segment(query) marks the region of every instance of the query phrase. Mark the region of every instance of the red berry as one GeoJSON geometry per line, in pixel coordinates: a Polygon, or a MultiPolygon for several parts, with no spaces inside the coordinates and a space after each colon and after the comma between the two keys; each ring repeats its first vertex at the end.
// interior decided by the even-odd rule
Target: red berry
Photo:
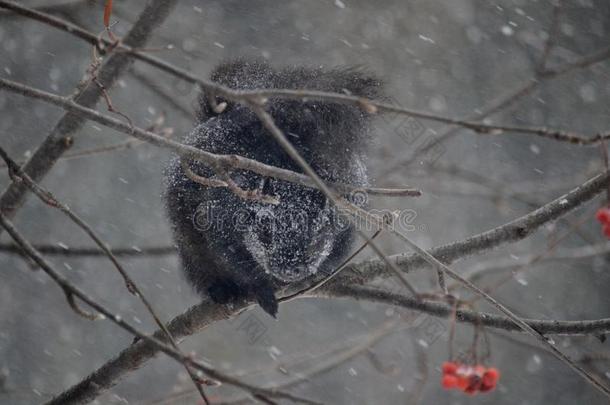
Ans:
{"type": "Polygon", "coordinates": [[[458,378],[457,384],[457,388],[464,390],[469,386],[469,381],[467,377],[462,375],[460,375],[456,378],[458,378]]]}
{"type": "Polygon", "coordinates": [[[494,368],[489,368],[484,374],[482,378],[481,386],[480,388],[481,392],[487,392],[492,390],[495,388],[500,376],[500,374],[498,370],[494,368]]]}
{"type": "Polygon", "coordinates": [[[442,384],[443,388],[448,389],[456,388],[458,385],[458,377],[457,377],[453,375],[444,375],[442,379],[442,384]]]}
{"type": "Polygon", "coordinates": [[[469,384],[468,388],[471,388],[475,390],[478,390],[481,384],[481,378],[476,375],[470,375],[469,378],[469,384]]]}
{"type": "Polygon", "coordinates": [[[605,208],[600,208],[596,213],[596,219],[603,224],[607,224],[610,223],[610,208],[604,207],[605,208]]]}
{"type": "Polygon", "coordinates": [[[500,375],[499,371],[495,368],[489,368],[485,373],[485,375],[489,378],[495,383],[499,380],[500,376],[500,375]]]}
{"type": "Polygon", "coordinates": [[[482,378],[482,384],[489,387],[494,387],[496,384],[497,380],[492,376],[486,373],[482,378]]]}
{"type": "Polygon", "coordinates": [[[470,385],[464,389],[465,394],[474,395],[477,393],[478,389],[479,388],[475,385],[470,385]]]}
{"type": "Polygon", "coordinates": [[[458,368],[458,365],[454,362],[444,362],[442,365],[442,370],[443,374],[455,374],[458,368]]]}
{"type": "MultiPolygon", "coordinates": [[[[466,365],[455,362],[443,362],[442,369],[443,374],[442,383],[443,388],[448,389],[458,389],[469,395],[474,395],[480,392],[488,392],[494,390],[500,377],[500,372],[495,368],[487,368],[481,364],[473,365],[466,365]]],[[[610,234],[610,221],[607,225],[609,236],[610,234]]],[[[610,208],[607,213],[610,215],[610,208]]]]}
{"type": "Polygon", "coordinates": [[[495,387],[495,385],[487,385],[484,383],[482,383],[479,389],[482,392],[487,392],[492,391],[495,387]]]}

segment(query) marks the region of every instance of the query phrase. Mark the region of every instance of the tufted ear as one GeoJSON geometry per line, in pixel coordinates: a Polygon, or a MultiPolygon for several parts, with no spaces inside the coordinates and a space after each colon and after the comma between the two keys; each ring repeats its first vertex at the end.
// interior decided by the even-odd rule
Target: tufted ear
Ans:
{"type": "Polygon", "coordinates": [[[224,62],[215,68],[210,77],[212,81],[222,84],[233,89],[252,89],[273,87],[275,80],[276,72],[264,60],[258,59],[248,60],[241,58],[239,59],[231,60],[224,62]]]}
{"type": "MultiPolygon", "coordinates": [[[[224,62],[216,67],[212,72],[210,76],[211,80],[217,83],[232,89],[247,90],[270,88],[274,87],[276,73],[264,60],[258,59],[249,60],[242,58],[224,62]]],[[[229,111],[233,108],[233,104],[227,100],[204,91],[199,97],[199,110],[197,114],[198,122],[203,122],[213,117],[223,113],[229,111]]]]}

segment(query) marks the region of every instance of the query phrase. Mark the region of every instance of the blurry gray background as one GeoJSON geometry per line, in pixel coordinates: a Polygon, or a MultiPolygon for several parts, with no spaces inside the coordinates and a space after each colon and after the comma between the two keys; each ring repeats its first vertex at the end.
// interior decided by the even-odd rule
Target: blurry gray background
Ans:
{"type": "MultiPolygon", "coordinates": [[[[532,77],[552,21],[552,2],[543,0],[411,0],[228,1],[182,1],[149,41],[148,47],[174,47],[154,54],[203,77],[219,62],[234,56],[266,57],[271,64],[360,65],[382,77],[392,98],[401,105],[453,117],[469,116],[532,77]]],[[[426,194],[419,199],[371,198],[373,207],[416,210],[411,236],[425,248],[460,239],[509,221],[558,196],[603,169],[598,148],[581,148],[520,134],[485,136],[461,130],[442,146],[438,160],[425,156],[405,165],[426,137],[434,137],[445,128],[437,123],[418,121],[427,129],[426,136],[408,143],[401,131],[404,116],[379,119],[368,164],[376,186],[416,186],[426,194]],[[455,166],[488,179],[489,183],[457,171],[455,166]]],[[[296,393],[331,404],[411,404],[421,386],[424,404],[602,404],[605,399],[581,378],[545,352],[490,334],[491,361],[503,373],[498,390],[474,397],[440,388],[440,364],[447,359],[447,321],[422,318],[414,324],[405,324],[363,354],[292,389],[296,393]]],[[[130,343],[132,337],[108,321],[89,322],[72,313],[61,291],[42,271],[32,272],[19,256],[0,253],[0,369],[6,380],[0,392],[0,404],[29,404],[43,402],[87,375],[130,343]]],[[[351,346],[401,312],[382,305],[350,300],[300,300],[281,306],[277,322],[256,309],[230,322],[219,322],[183,343],[217,367],[263,385],[283,381],[275,366],[309,358],[309,362],[288,369],[305,372],[335,348],[351,346]],[[252,334],[247,322],[255,322],[260,333],[252,334]]],[[[114,247],[169,246],[171,239],[161,200],[163,167],[170,156],[169,151],[144,144],[130,149],[59,161],[43,182],[114,247]]],[[[608,316],[608,262],[602,257],[587,260],[554,262],[536,266],[495,292],[495,296],[522,316],[549,319],[590,319],[608,316]]],[[[0,15],[0,76],[61,95],[70,94],[90,63],[91,47],[71,35],[3,11],[0,15]]],[[[536,90],[491,120],[498,123],[558,127],[588,133],[610,130],[610,86],[608,61],[541,83],[536,90]]],[[[136,125],[146,128],[162,113],[178,139],[192,128],[196,92],[191,86],[138,61],[110,92],[114,106],[130,116],[136,125]],[[183,108],[177,108],[159,93],[167,94],[183,108]]],[[[549,64],[560,64],[610,45],[610,3],[604,0],[566,0],[549,64]]],[[[127,320],[148,331],[154,326],[139,301],[126,291],[119,276],[106,259],[54,256],[50,259],[67,277],[127,320]]],[[[0,91],[0,143],[16,160],[24,160],[43,140],[63,113],[59,108],[0,91]]],[[[96,400],[99,404],[114,403],[197,403],[196,395],[169,398],[172,393],[193,389],[181,366],[163,355],[123,379],[116,387],[96,400]]],[[[199,300],[182,279],[176,255],[121,260],[165,320],[195,304],[199,300]]],[[[33,243],[78,247],[93,245],[67,218],[30,197],[14,222],[33,243]]],[[[507,259],[545,251],[553,227],[546,227],[524,241],[454,265],[462,271],[484,260],[507,259]]],[[[572,234],[557,249],[604,242],[593,214],[602,201],[598,199],[569,217],[575,220],[587,219],[578,235],[572,234]]],[[[102,1],[85,1],[54,13],[97,33],[102,31],[102,1]]],[[[126,135],[89,123],[77,135],[73,151],[123,142],[126,135]]],[[[144,6],[144,2],[114,1],[114,32],[124,36],[144,6]]],[[[561,348],[576,357],[608,349],[594,337],[556,338],[561,348]]],[[[456,350],[468,348],[472,327],[459,323],[456,350]]],[[[399,242],[383,236],[383,245],[388,254],[406,251],[399,242]]],[[[609,385],[608,362],[587,364],[609,385]]],[[[433,287],[433,276],[421,273],[410,277],[423,287],[433,287]]],[[[236,392],[224,387],[209,390],[212,396],[235,396],[236,392]]],[[[3,190],[10,182],[4,168],[0,175],[3,190]]],[[[557,223],[560,233],[568,231],[565,224],[557,223]]],[[[483,286],[493,283],[492,277],[481,280],[483,286]]],[[[44,2],[26,1],[36,7],[44,2]]]]}

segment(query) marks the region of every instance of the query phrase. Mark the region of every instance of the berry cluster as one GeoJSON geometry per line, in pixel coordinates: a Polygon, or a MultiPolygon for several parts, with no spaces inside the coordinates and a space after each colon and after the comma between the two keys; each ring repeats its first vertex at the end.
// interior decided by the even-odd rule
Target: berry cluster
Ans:
{"type": "Polygon", "coordinates": [[[605,236],[609,239],[610,239],[610,208],[606,207],[604,207],[599,209],[596,213],[596,219],[601,223],[603,228],[602,229],[605,236]]]}
{"type": "Polygon", "coordinates": [[[500,376],[499,370],[492,368],[487,368],[481,365],[467,365],[456,362],[445,362],[442,366],[442,370],[443,374],[442,383],[443,388],[448,389],[459,389],[466,393],[473,395],[479,392],[488,392],[495,388],[500,376]]]}

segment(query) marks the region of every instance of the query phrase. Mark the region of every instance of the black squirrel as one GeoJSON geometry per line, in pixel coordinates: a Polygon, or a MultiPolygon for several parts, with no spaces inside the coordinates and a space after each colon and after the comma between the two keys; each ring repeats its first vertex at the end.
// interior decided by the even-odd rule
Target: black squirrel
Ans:
{"type": "MultiPolygon", "coordinates": [[[[330,273],[348,255],[355,231],[319,190],[236,169],[229,175],[244,190],[258,190],[279,200],[279,205],[243,199],[226,188],[207,187],[188,178],[180,158],[174,157],[166,169],[165,201],[175,240],[187,279],[200,294],[207,294],[214,302],[227,303],[243,300],[256,300],[267,313],[275,317],[278,307],[276,291],[294,282],[320,278],[330,273]]],[[[370,115],[357,106],[326,101],[296,100],[270,98],[265,106],[279,127],[323,180],[361,187],[368,184],[364,159],[369,136],[370,115]]],[[[217,154],[236,154],[274,166],[302,173],[300,167],[295,164],[247,107],[204,94],[201,98],[197,125],[183,143],[217,154]]],[[[238,60],[219,65],[210,76],[212,80],[233,89],[306,89],[341,93],[374,99],[380,96],[380,81],[356,68],[331,69],[296,67],[274,69],[265,62],[238,60]]],[[[187,163],[196,175],[216,179],[216,173],[199,162],[192,161],[187,163]]]]}

